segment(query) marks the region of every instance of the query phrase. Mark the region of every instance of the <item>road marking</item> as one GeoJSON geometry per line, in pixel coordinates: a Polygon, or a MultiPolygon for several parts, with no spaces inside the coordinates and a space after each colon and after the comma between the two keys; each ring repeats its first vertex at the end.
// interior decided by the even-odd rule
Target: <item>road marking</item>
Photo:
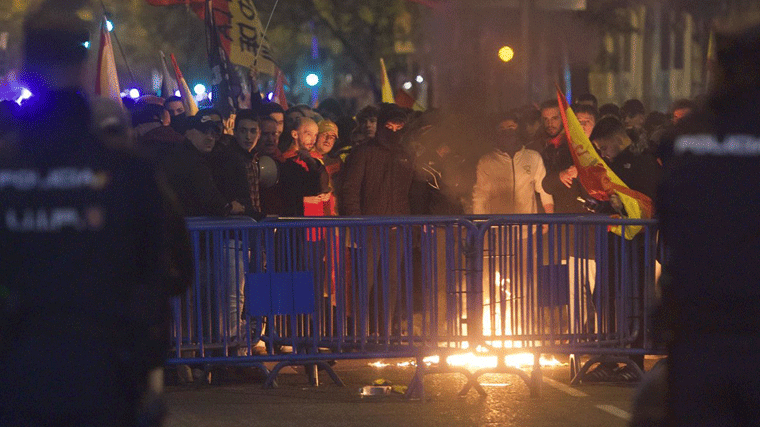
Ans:
{"type": "Polygon", "coordinates": [[[576,389],[554,380],[550,378],[544,377],[544,381],[549,385],[574,397],[586,397],[589,396],[585,393],[576,389]]]}
{"type": "Polygon", "coordinates": [[[631,417],[631,414],[616,407],[611,405],[596,405],[597,408],[614,416],[618,417],[627,421],[630,421],[631,417]]]}

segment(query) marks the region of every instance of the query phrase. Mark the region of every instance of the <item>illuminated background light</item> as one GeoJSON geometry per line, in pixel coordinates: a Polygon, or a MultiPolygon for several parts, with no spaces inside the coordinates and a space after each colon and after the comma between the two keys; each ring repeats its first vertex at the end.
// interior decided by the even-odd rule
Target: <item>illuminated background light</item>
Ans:
{"type": "Polygon", "coordinates": [[[106,27],[108,31],[109,32],[113,31],[114,25],[113,27],[113,23],[109,20],[107,20],[106,23],[106,27]]]}
{"type": "Polygon", "coordinates": [[[202,84],[198,84],[194,86],[194,92],[196,95],[200,95],[206,93],[206,87],[202,84]]]}
{"type": "Polygon", "coordinates": [[[319,78],[316,74],[312,73],[311,73],[306,76],[306,82],[309,86],[313,87],[319,84],[319,78]]]}
{"type": "Polygon", "coordinates": [[[410,82],[406,82],[403,84],[403,88],[406,90],[410,90],[412,87],[412,83],[410,82]]]}
{"type": "Polygon", "coordinates": [[[89,41],[85,41],[84,43],[83,41],[83,46],[87,49],[89,49],[90,46],[90,42],[89,41]]]}
{"type": "Polygon", "coordinates": [[[422,83],[424,82],[424,78],[420,75],[419,74],[416,78],[416,82],[421,84],[422,83]]]}
{"type": "Polygon", "coordinates": [[[175,91],[175,96],[177,97],[181,97],[181,92],[178,90],[175,91]]]}
{"type": "Polygon", "coordinates": [[[24,88],[22,88],[20,96],[16,99],[15,103],[21,104],[23,100],[29,99],[32,95],[32,94],[28,89],[24,88]]]}
{"type": "Polygon", "coordinates": [[[514,52],[512,48],[508,46],[503,46],[505,47],[500,48],[498,52],[498,55],[500,59],[504,62],[508,62],[512,60],[514,56],[514,52]]]}

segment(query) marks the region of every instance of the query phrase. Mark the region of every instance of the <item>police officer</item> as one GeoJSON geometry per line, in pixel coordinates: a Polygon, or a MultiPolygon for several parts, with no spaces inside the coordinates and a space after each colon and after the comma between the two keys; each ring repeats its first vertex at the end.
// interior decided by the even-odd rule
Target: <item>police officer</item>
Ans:
{"type": "Polygon", "coordinates": [[[20,139],[0,160],[0,379],[0,425],[26,426],[55,425],[120,426],[145,425],[147,420],[138,421],[138,406],[147,388],[148,372],[163,363],[166,353],[169,297],[185,290],[190,282],[189,245],[182,221],[173,214],[166,195],[151,164],[127,154],[109,149],[92,135],[89,124],[90,112],[80,81],[87,54],[88,27],[74,14],[79,2],[47,2],[25,20],[24,70],[34,96],[22,107],[18,118],[20,139]]]}
{"type": "Polygon", "coordinates": [[[664,309],[669,321],[667,419],[664,425],[677,426],[756,425],[760,417],[760,279],[760,186],[760,119],[760,26],[756,23],[743,29],[725,32],[718,37],[718,82],[712,90],[706,108],[691,115],[678,124],[682,134],[673,140],[671,154],[666,156],[666,172],[664,182],[658,194],[662,229],[667,251],[664,266],[671,280],[663,288],[664,309]]]}

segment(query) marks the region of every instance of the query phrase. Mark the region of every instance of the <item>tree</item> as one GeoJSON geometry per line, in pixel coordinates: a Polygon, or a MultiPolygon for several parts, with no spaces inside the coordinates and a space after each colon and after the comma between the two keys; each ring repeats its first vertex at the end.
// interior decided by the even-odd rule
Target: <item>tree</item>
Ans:
{"type": "MultiPolygon", "coordinates": [[[[297,2],[280,1],[278,8],[273,15],[268,37],[278,58],[282,62],[281,68],[295,69],[295,61],[304,51],[310,49],[310,34],[313,30],[320,42],[320,46],[331,54],[338,70],[358,75],[372,87],[377,99],[380,100],[379,69],[379,58],[384,57],[391,68],[401,62],[394,51],[394,29],[395,18],[404,11],[409,11],[415,19],[420,17],[418,7],[403,0],[306,0],[297,2]]],[[[256,2],[262,17],[268,17],[274,5],[274,0],[256,2]]],[[[419,31],[414,36],[419,41],[419,31]]]]}

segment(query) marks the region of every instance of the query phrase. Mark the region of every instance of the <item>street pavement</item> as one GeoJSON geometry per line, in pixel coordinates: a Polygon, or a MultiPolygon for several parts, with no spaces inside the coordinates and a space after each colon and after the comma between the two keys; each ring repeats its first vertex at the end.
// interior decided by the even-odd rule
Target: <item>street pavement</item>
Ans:
{"type": "MultiPolygon", "coordinates": [[[[479,378],[488,396],[482,397],[473,389],[464,398],[457,395],[467,380],[460,374],[428,375],[425,380],[425,398],[421,401],[406,400],[399,394],[362,398],[359,390],[379,378],[395,385],[408,385],[415,371],[413,367],[396,366],[402,360],[385,360],[390,366],[380,368],[370,365],[370,361],[339,361],[333,368],[345,383],[345,387],[335,386],[327,375],[321,374],[319,387],[310,387],[302,368],[285,368],[278,379],[279,388],[264,390],[261,383],[229,376],[214,383],[167,386],[166,393],[169,413],[165,423],[166,427],[195,426],[200,427],[223,426],[284,426],[307,425],[334,426],[558,426],[610,427],[627,426],[636,385],[629,384],[593,384],[569,387],[570,369],[567,364],[543,368],[544,379],[541,396],[532,399],[527,385],[516,375],[488,374],[479,378]]],[[[647,359],[647,370],[657,360],[647,359]]]]}

